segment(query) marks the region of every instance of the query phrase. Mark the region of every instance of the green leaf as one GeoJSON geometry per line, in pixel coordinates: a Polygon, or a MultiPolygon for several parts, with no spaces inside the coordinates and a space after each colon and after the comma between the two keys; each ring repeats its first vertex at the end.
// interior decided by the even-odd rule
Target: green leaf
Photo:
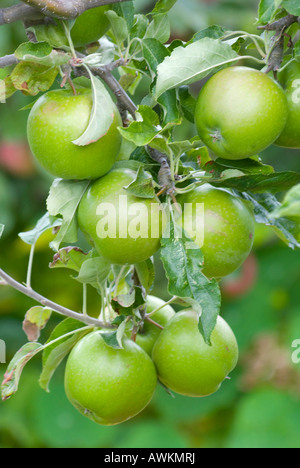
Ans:
{"type": "Polygon", "coordinates": [[[60,339],[43,350],[43,369],[39,381],[40,385],[44,390],[49,391],[49,385],[55,371],[77,342],[90,331],[84,330],[71,336],[63,337],[67,334],[80,329],[84,327],[84,324],[76,320],[69,318],[67,318],[56,327],[51,334],[46,344],[48,344],[55,340],[60,339]]]}
{"type": "Polygon", "coordinates": [[[65,247],[67,248],[60,249],[57,254],[54,255],[53,262],[48,266],[52,269],[57,268],[65,268],[73,270],[79,273],[83,263],[88,259],[91,254],[87,254],[83,252],[80,248],[76,247],[65,247]]]}
{"type": "Polygon", "coordinates": [[[61,51],[53,50],[51,46],[46,42],[40,42],[36,43],[28,42],[20,45],[15,52],[15,56],[21,61],[36,63],[43,65],[47,67],[56,67],[61,66],[68,63],[72,56],[61,51]]]}
{"type": "Polygon", "coordinates": [[[171,125],[177,125],[181,124],[182,120],[181,115],[179,109],[179,105],[178,103],[176,90],[169,90],[161,95],[158,100],[158,102],[161,106],[163,108],[164,114],[162,125],[166,126],[170,124],[171,125]]]}
{"type": "Polygon", "coordinates": [[[259,6],[259,19],[262,24],[265,24],[270,22],[271,21],[282,2],[282,0],[261,0],[259,6]]]}
{"type": "Polygon", "coordinates": [[[193,36],[192,40],[187,43],[191,43],[199,41],[199,40],[204,38],[221,39],[225,34],[229,32],[228,30],[223,27],[216,25],[212,25],[198,32],[193,36]]]}
{"type": "Polygon", "coordinates": [[[36,243],[43,233],[50,229],[52,229],[55,227],[61,226],[62,222],[61,219],[57,219],[55,218],[50,216],[47,212],[37,223],[34,229],[30,230],[31,231],[19,233],[19,237],[27,244],[32,245],[36,244],[36,243]]]}
{"type": "Polygon", "coordinates": [[[139,280],[141,284],[145,289],[148,293],[152,290],[154,284],[155,278],[155,270],[153,261],[150,259],[147,260],[141,263],[135,265],[135,267],[139,280]]]}
{"type": "Polygon", "coordinates": [[[130,194],[136,197],[140,198],[153,199],[155,195],[155,191],[153,185],[153,179],[150,173],[144,171],[144,169],[141,165],[137,173],[135,180],[131,182],[128,186],[123,188],[130,194]]]}
{"type": "MultiPolygon", "coordinates": [[[[141,146],[142,147],[137,147],[131,154],[129,162],[131,164],[133,163],[139,165],[132,169],[137,170],[141,164],[143,165],[147,165],[149,167],[155,168],[155,169],[159,168],[159,164],[154,162],[150,157],[145,147],[141,146]]],[[[127,162],[124,161],[126,164],[127,162]]]]}
{"type": "Polygon", "coordinates": [[[134,23],[135,16],[134,18],[134,9],[135,11],[134,2],[132,1],[126,1],[125,3],[121,3],[111,4],[110,7],[113,10],[118,14],[118,16],[122,17],[126,20],[129,32],[132,28],[134,23]]]}
{"type": "Polygon", "coordinates": [[[89,72],[91,80],[93,95],[93,106],[90,119],[89,124],[83,135],[73,142],[76,146],[86,146],[97,141],[107,133],[114,119],[116,110],[110,95],[101,81],[90,72],[89,72]]]}
{"type": "Polygon", "coordinates": [[[250,201],[253,206],[256,220],[260,224],[264,224],[272,227],[279,238],[283,240],[292,249],[300,248],[300,245],[296,238],[294,233],[295,229],[298,229],[298,224],[286,218],[281,218],[277,219],[273,217],[273,214],[281,205],[273,195],[269,194],[260,194],[242,193],[240,194],[245,200],[250,201]]]}
{"type": "Polygon", "coordinates": [[[66,36],[64,29],[61,23],[51,23],[47,24],[30,26],[27,30],[33,32],[38,42],[47,42],[51,47],[56,48],[62,48],[66,50],[69,50],[68,42],[66,36]]]}
{"type": "Polygon", "coordinates": [[[181,159],[181,161],[183,168],[187,168],[188,171],[192,170],[196,170],[197,171],[204,168],[206,164],[210,161],[210,157],[209,152],[207,147],[205,146],[197,145],[199,146],[195,149],[189,150],[181,159]]]}
{"type": "Polygon", "coordinates": [[[97,289],[106,279],[110,271],[111,267],[110,263],[100,256],[96,256],[95,258],[90,258],[83,262],[78,275],[75,279],[80,282],[84,284],[90,284],[97,289]]]}
{"type": "Polygon", "coordinates": [[[26,364],[38,353],[43,349],[43,345],[39,343],[26,343],[16,354],[10,363],[4,376],[4,379],[1,386],[2,400],[6,400],[10,398],[18,391],[19,383],[21,376],[23,370],[26,364]]]}
{"type": "MultiPolygon", "coordinates": [[[[135,288],[130,288],[130,290],[127,284],[127,293],[125,294],[119,294],[118,296],[114,297],[112,302],[111,304],[112,306],[114,311],[116,312],[120,315],[126,315],[124,316],[132,315],[133,311],[133,306],[135,302],[135,295],[136,293],[135,288]]],[[[119,283],[119,288],[123,284],[119,283]]]]}
{"type": "MultiPolygon", "coordinates": [[[[130,288],[128,284],[124,286],[126,291],[127,288],[127,293],[123,294],[119,294],[118,296],[114,298],[111,304],[114,310],[118,315],[122,315],[129,316],[131,315],[142,306],[144,306],[146,302],[146,298],[143,289],[139,286],[135,286],[133,284],[130,288]]],[[[120,289],[121,283],[119,286],[119,291],[120,289]]]]}
{"type": "Polygon", "coordinates": [[[52,312],[50,309],[40,306],[36,306],[27,311],[25,318],[23,322],[23,329],[27,336],[29,342],[33,342],[38,340],[40,336],[40,331],[45,328],[51,316],[52,312]]]}
{"type": "Polygon", "coordinates": [[[2,237],[5,227],[3,224],[0,224],[0,239],[2,237]]]}
{"type": "MultiPolygon", "coordinates": [[[[200,140],[196,139],[197,140],[192,139],[191,140],[187,140],[170,142],[169,145],[175,157],[178,158],[185,153],[186,153],[193,150],[193,149],[197,149],[198,153],[202,150],[202,142],[200,140]]],[[[196,166],[186,166],[191,168],[192,170],[196,169],[196,170],[200,169],[200,167],[198,163],[198,161],[196,161],[196,166]]],[[[206,151],[206,147],[204,147],[206,151]]]]}
{"type": "Polygon", "coordinates": [[[300,40],[298,40],[294,45],[293,53],[293,57],[298,61],[300,61],[300,40]]]}
{"type": "Polygon", "coordinates": [[[300,16],[300,8],[299,1],[297,0],[283,0],[282,5],[286,10],[289,13],[296,16],[300,16]]]}
{"type": "Polygon", "coordinates": [[[137,88],[142,79],[142,75],[136,70],[133,70],[125,67],[121,67],[119,68],[120,78],[119,83],[124,90],[129,92],[132,95],[134,95],[137,88]]]}
{"type": "Polygon", "coordinates": [[[115,44],[111,41],[105,36],[103,36],[99,41],[100,47],[98,48],[98,52],[101,56],[101,63],[105,65],[110,63],[114,61],[115,53],[115,44]]]}
{"type": "Polygon", "coordinates": [[[13,84],[12,80],[11,79],[11,75],[7,76],[1,81],[0,92],[0,103],[5,103],[7,99],[14,95],[17,90],[16,89],[13,84]]]}
{"type": "Polygon", "coordinates": [[[119,326],[125,319],[126,321],[126,316],[124,315],[120,315],[122,316],[118,316],[113,320],[112,325],[116,325],[119,326]]]}
{"type": "Polygon", "coordinates": [[[289,191],[285,196],[283,201],[281,205],[276,208],[273,213],[274,218],[289,217],[300,217],[300,184],[298,184],[289,191]]]}
{"type": "Polygon", "coordinates": [[[236,171],[229,170],[222,173],[220,180],[211,179],[210,184],[215,186],[234,189],[241,192],[264,193],[271,193],[275,194],[283,191],[288,190],[296,184],[300,182],[300,174],[291,172],[280,172],[267,175],[263,174],[249,175],[245,175],[241,172],[237,173],[236,171]]]}
{"type": "Polygon", "coordinates": [[[220,177],[223,172],[227,169],[236,169],[240,171],[245,174],[250,175],[258,174],[269,175],[274,173],[274,168],[271,166],[263,164],[258,157],[255,157],[242,160],[232,161],[220,158],[215,161],[208,162],[205,168],[209,174],[210,174],[215,178],[220,177]]]}
{"type": "Polygon", "coordinates": [[[170,228],[170,236],[163,238],[162,243],[161,256],[169,283],[169,294],[180,297],[192,305],[198,313],[201,309],[200,328],[207,344],[210,342],[211,334],[214,330],[221,305],[221,294],[217,280],[209,280],[202,274],[204,258],[201,250],[178,225],[171,221],[170,228]]]}
{"type": "Polygon", "coordinates": [[[181,109],[183,114],[186,119],[192,123],[196,122],[195,121],[195,117],[196,99],[190,94],[189,87],[187,86],[183,86],[179,88],[178,93],[179,100],[181,109]]]}
{"type": "Polygon", "coordinates": [[[145,35],[148,27],[149,25],[149,21],[146,16],[141,14],[137,14],[136,16],[135,14],[134,24],[131,30],[130,34],[130,38],[138,38],[142,39],[145,35]]]}
{"type": "MultiPolygon", "coordinates": [[[[224,43],[225,43],[229,44],[232,48],[232,49],[238,53],[239,53],[242,47],[245,43],[246,41],[244,37],[237,37],[232,39],[224,41],[224,43]]],[[[253,43],[254,49],[255,47],[253,43]]]]}
{"type": "Polygon", "coordinates": [[[177,1],[178,0],[160,0],[158,1],[157,1],[155,6],[152,12],[152,14],[157,13],[165,13],[167,12],[174,6],[177,1]]]}
{"type": "Polygon", "coordinates": [[[118,327],[117,333],[116,334],[116,338],[119,345],[121,349],[124,349],[123,343],[123,339],[126,329],[126,324],[127,324],[126,320],[125,320],[121,322],[121,323],[118,327]]]}
{"type": "Polygon", "coordinates": [[[170,26],[170,22],[169,18],[166,14],[162,13],[164,14],[159,14],[155,15],[147,30],[145,35],[145,39],[148,38],[153,38],[164,44],[165,43],[169,40],[171,32],[170,26]]]}
{"type": "Polygon", "coordinates": [[[128,36],[128,29],[127,22],[124,17],[118,16],[118,15],[115,11],[111,10],[110,10],[105,13],[108,18],[110,22],[112,31],[114,36],[117,43],[121,46],[128,36]]]}
{"type": "Polygon", "coordinates": [[[234,50],[229,45],[217,40],[208,38],[204,38],[185,47],[179,47],[174,50],[169,58],[168,56],[159,66],[157,70],[158,74],[156,88],[156,97],[158,97],[168,90],[196,82],[226,67],[236,61],[240,58],[234,50]]]}
{"type": "Polygon", "coordinates": [[[293,172],[275,172],[271,166],[265,165],[256,157],[239,161],[231,161],[219,158],[215,161],[209,161],[205,167],[207,173],[212,176],[210,183],[215,186],[235,189],[241,192],[263,193],[265,192],[276,193],[287,190],[300,182],[300,174],[293,172]]]}
{"type": "Polygon", "coordinates": [[[120,128],[119,130],[122,136],[126,139],[133,142],[137,146],[145,146],[151,142],[159,133],[160,131],[157,126],[159,125],[159,118],[154,110],[147,106],[139,106],[137,113],[137,120],[131,123],[128,128],[120,128]]]}
{"type": "Polygon", "coordinates": [[[122,342],[120,346],[120,344],[117,335],[117,331],[112,331],[114,332],[102,332],[104,333],[98,332],[102,335],[101,336],[107,345],[112,348],[117,349],[123,349],[123,347],[122,342]]]}
{"type": "Polygon", "coordinates": [[[11,81],[15,89],[22,91],[24,94],[28,95],[35,96],[41,92],[45,92],[49,90],[53,84],[57,76],[59,71],[58,67],[51,67],[45,66],[37,63],[25,62],[19,62],[16,66],[10,76],[11,81]]]}
{"type": "Polygon", "coordinates": [[[19,45],[14,54],[18,60],[26,60],[26,56],[29,55],[33,57],[31,58],[41,58],[49,56],[53,50],[53,48],[46,42],[39,42],[35,43],[31,42],[27,42],[19,45]]]}
{"type": "Polygon", "coordinates": [[[158,67],[170,54],[167,48],[154,38],[143,39],[142,43],[143,55],[151,73],[152,79],[156,77],[158,67]]]}
{"type": "Polygon", "coordinates": [[[55,217],[60,216],[63,218],[62,225],[57,235],[51,245],[57,252],[62,242],[69,243],[77,242],[78,224],[76,217],[76,213],[80,202],[90,183],[90,181],[73,181],[57,179],[53,182],[47,201],[47,207],[50,215],[55,217]]]}

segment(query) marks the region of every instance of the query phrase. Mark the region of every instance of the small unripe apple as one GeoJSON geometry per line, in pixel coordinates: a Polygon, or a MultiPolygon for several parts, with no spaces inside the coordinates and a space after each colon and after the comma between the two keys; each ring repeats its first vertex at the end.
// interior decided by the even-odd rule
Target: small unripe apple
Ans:
{"type": "Polygon", "coordinates": [[[100,332],[96,331],[83,338],[73,349],[68,359],[65,372],[65,388],[68,399],[82,414],[97,423],[103,425],[114,425],[122,423],[135,416],[145,408],[151,400],[157,384],[157,375],[153,362],[145,352],[134,342],[125,338],[123,342],[124,349],[115,349],[107,345],[103,339],[100,332]]]}
{"type": "Polygon", "coordinates": [[[89,124],[93,105],[92,90],[85,88],[79,88],[75,96],[70,90],[59,90],[51,91],[40,97],[31,110],[28,120],[27,134],[32,153],[44,169],[54,176],[65,179],[95,179],[104,175],[111,169],[117,158],[121,145],[121,137],[117,127],[122,126],[120,114],[115,106],[114,119],[107,133],[96,142],[85,146],[76,146],[73,142],[83,135],[89,124]]]}
{"type": "Polygon", "coordinates": [[[288,108],[287,99],[281,86],[267,75],[257,70],[245,67],[232,67],[220,71],[209,80],[199,94],[195,114],[195,118],[199,136],[208,147],[219,157],[231,160],[239,160],[253,156],[264,150],[274,142],[282,132],[286,124],[288,116],[288,108]]]}
{"type": "Polygon", "coordinates": [[[276,145],[289,148],[300,149],[300,63],[295,60],[286,68],[278,74],[278,80],[283,85],[288,101],[288,119],[285,127],[278,140],[276,141],[276,145]]]}
{"type": "MultiPolygon", "coordinates": [[[[140,347],[146,351],[149,356],[152,356],[152,350],[155,343],[162,330],[155,325],[145,320],[143,327],[143,329],[139,331],[136,337],[136,342],[140,347]]],[[[175,313],[174,309],[170,305],[166,305],[151,316],[151,319],[163,327],[165,327],[170,320],[174,317],[175,313]]],[[[147,298],[147,314],[150,314],[165,304],[165,302],[159,298],[149,295],[147,298]]]]}
{"type": "Polygon", "coordinates": [[[114,168],[110,173],[98,180],[93,182],[81,200],[78,211],[78,220],[80,229],[103,257],[113,264],[134,264],[142,262],[150,258],[160,247],[160,241],[163,230],[163,219],[162,206],[157,198],[139,198],[125,190],[136,178],[136,172],[126,168],[114,168]]]}
{"type": "Polygon", "coordinates": [[[204,256],[204,266],[203,273],[209,278],[220,278],[230,274],[240,267],[247,258],[251,251],[254,242],[255,224],[255,220],[253,211],[244,200],[222,189],[215,188],[208,184],[206,184],[188,193],[178,197],[178,202],[182,205],[183,211],[183,216],[179,221],[181,225],[184,225],[184,229],[201,249],[204,256]],[[197,206],[203,206],[203,217],[197,217],[197,206]]]}
{"type": "Polygon", "coordinates": [[[211,345],[206,344],[198,328],[198,314],[192,310],[187,310],[176,314],[161,333],[154,346],[152,356],[155,363],[160,381],[171,390],[180,394],[192,397],[203,397],[215,393],[229,374],[236,366],[238,358],[238,347],[236,339],[229,325],[220,316],[211,337],[211,345]]]}

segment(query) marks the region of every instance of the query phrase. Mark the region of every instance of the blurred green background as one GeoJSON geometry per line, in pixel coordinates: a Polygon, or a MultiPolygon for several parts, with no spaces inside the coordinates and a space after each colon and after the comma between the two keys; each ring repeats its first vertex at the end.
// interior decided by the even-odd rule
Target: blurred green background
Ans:
{"type": "MultiPolygon", "coordinates": [[[[300,446],[300,365],[292,362],[292,342],[300,337],[300,252],[293,252],[276,239],[268,228],[258,227],[254,252],[243,269],[223,282],[222,287],[224,296],[222,314],[231,325],[237,337],[241,352],[238,368],[217,394],[206,399],[172,398],[160,387],[151,405],[140,415],[128,423],[112,428],[99,427],[77,413],[65,398],[63,387],[63,365],[53,380],[50,394],[45,393],[38,387],[38,378],[41,367],[40,357],[35,358],[24,370],[18,394],[9,401],[0,403],[0,447],[12,448],[35,447],[175,448],[295,448],[300,446]]],[[[20,281],[25,280],[29,248],[18,239],[17,233],[31,228],[45,210],[45,202],[51,179],[33,164],[26,142],[26,123],[28,112],[18,110],[33,99],[18,94],[0,106],[0,222],[7,226],[0,244],[0,265],[20,281]]],[[[188,38],[195,32],[209,25],[218,24],[237,30],[255,31],[257,0],[179,0],[171,13],[173,37],[188,38]]],[[[50,271],[47,266],[51,260],[51,252],[47,247],[50,238],[48,233],[39,242],[34,266],[33,285],[39,292],[68,307],[78,310],[81,306],[81,286],[70,279],[68,273],[58,270],[50,271]]],[[[0,338],[7,343],[7,361],[26,341],[22,328],[22,317],[33,302],[8,288],[0,287],[0,338]]],[[[263,156],[265,161],[280,170],[300,170],[299,152],[272,147],[263,156]]],[[[20,42],[26,39],[21,23],[0,27],[0,55],[12,53],[20,42]]],[[[157,278],[154,294],[167,299],[165,276],[161,265],[157,259],[157,278]]],[[[137,11],[148,11],[154,3],[147,0],[135,0],[137,11]]],[[[99,309],[99,299],[89,290],[89,308],[99,309]]],[[[54,316],[40,340],[45,340],[59,319],[54,316]]],[[[0,363],[0,379],[5,371],[5,365],[0,363]]],[[[188,134],[191,130],[183,125],[181,132],[188,134]]],[[[14,3],[1,0],[1,7],[14,3]]],[[[0,70],[0,79],[6,71],[0,70]]]]}

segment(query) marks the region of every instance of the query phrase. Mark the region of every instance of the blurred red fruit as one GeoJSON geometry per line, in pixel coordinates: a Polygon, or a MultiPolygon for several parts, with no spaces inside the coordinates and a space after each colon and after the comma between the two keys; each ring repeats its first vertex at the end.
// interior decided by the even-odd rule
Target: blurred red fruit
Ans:
{"type": "Polygon", "coordinates": [[[36,170],[33,161],[30,150],[26,142],[12,142],[7,141],[0,143],[0,166],[4,169],[9,173],[15,176],[23,178],[29,177],[35,174],[36,170]]]}
{"type": "Polygon", "coordinates": [[[241,268],[239,277],[230,277],[223,280],[222,285],[222,290],[224,295],[231,299],[238,298],[244,296],[253,289],[256,283],[258,276],[258,272],[259,268],[258,261],[255,255],[251,254],[245,262],[241,268]]]}

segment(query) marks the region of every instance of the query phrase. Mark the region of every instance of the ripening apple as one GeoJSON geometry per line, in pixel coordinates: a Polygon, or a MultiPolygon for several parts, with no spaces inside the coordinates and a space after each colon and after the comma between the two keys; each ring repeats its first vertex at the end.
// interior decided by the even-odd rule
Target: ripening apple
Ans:
{"type": "Polygon", "coordinates": [[[216,155],[222,158],[232,160],[241,160],[255,155],[264,150],[275,142],[285,127],[288,117],[288,108],[287,99],[282,87],[269,76],[252,68],[242,67],[232,67],[220,71],[209,80],[199,94],[195,114],[195,118],[200,138],[216,155]]]}
{"type": "Polygon", "coordinates": [[[100,331],[95,331],[85,337],[73,348],[67,362],[65,372],[65,389],[68,399],[78,411],[95,422],[102,425],[114,425],[122,423],[135,416],[140,412],[150,403],[157,384],[157,375],[153,362],[145,352],[135,343],[128,339],[124,338],[123,343],[124,349],[116,349],[107,345],[103,339],[100,331]]]}
{"type": "Polygon", "coordinates": [[[116,161],[121,145],[122,139],[117,128],[122,125],[120,114],[115,106],[114,119],[107,133],[97,141],[86,146],[77,146],[73,142],[83,135],[89,124],[93,105],[92,91],[87,88],[79,88],[75,96],[71,90],[59,90],[51,91],[40,97],[31,110],[28,120],[27,134],[32,153],[44,169],[54,176],[65,179],[95,179],[108,173],[116,161]]]}
{"type": "Polygon", "coordinates": [[[285,90],[288,101],[288,119],[285,127],[279,138],[276,142],[278,146],[296,149],[300,149],[300,63],[295,60],[286,68],[278,74],[278,79],[285,90]]]}
{"type": "Polygon", "coordinates": [[[150,258],[160,247],[160,240],[162,235],[164,223],[164,214],[162,206],[157,198],[139,198],[126,191],[125,187],[129,186],[136,178],[136,172],[131,169],[123,168],[114,168],[111,172],[102,178],[92,183],[80,202],[78,213],[79,227],[99,253],[107,260],[113,264],[134,264],[142,262],[150,258]]]}
{"type": "Polygon", "coordinates": [[[206,184],[180,196],[177,199],[183,209],[183,216],[177,221],[201,249],[204,256],[204,266],[203,273],[209,278],[219,278],[224,277],[232,273],[240,267],[249,255],[253,246],[255,229],[255,220],[252,208],[248,206],[247,202],[223,189],[215,188],[208,184],[206,184]]]}
{"type": "MultiPolygon", "coordinates": [[[[163,307],[151,316],[151,319],[160,325],[165,327],[170,320],[174,317],[175,313],[174,309],[169,305],[163,305],[166,303],[162,299],[149,295],[147,298],[147,314],[150,314],[161,307],[163,307]]],[[[162,330],[155,325],[145,320],[143,327],[138,333],[136,337],[136,342],[140,347],[146,351],[149,356],[151,356],[153,347],[162,330]]]]}
{"type": "Polygon", "coordinates": [[[159,380],[167,387],[176,393],[192,397],[203,397],[215,393],[229,374],[236,366],[238,359],[238,345],[233,332],[225,320],[219,317],[211,338],[211,345],[206,344],[203,337],[200,333],[198,327],[199,316],[193,309],[177,313],[174,317],[166,326],[159,336],[154,346],[152,355],[158,374],[159,380]]]}

